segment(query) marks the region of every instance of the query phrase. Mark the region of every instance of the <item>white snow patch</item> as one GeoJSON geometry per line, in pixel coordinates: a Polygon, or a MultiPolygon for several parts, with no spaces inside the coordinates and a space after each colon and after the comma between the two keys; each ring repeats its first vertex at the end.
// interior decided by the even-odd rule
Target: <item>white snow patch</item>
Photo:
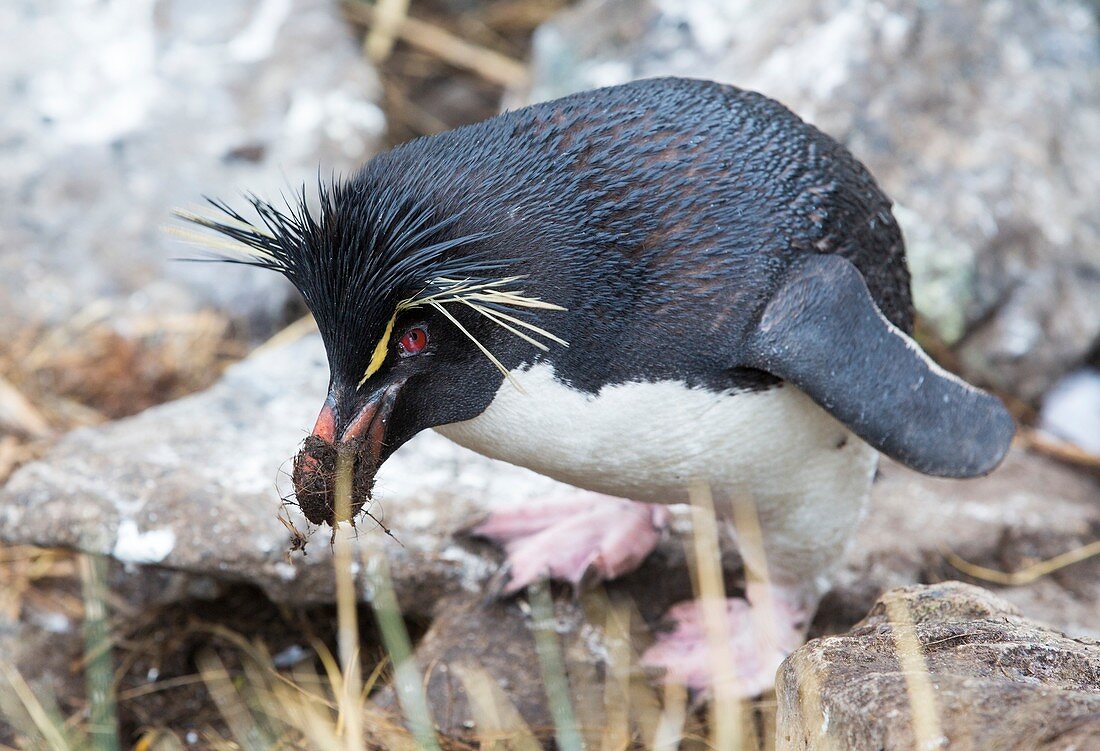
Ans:
{"type": "Polygon", "coordinates": [[[175,533],[170,529],[162,529],[140,532],[135,521],[125,518],[119,525],[116,542],[112,552],[113,557],[124,563],[136,563],[141,564],[158,563],[164,560],[173,549],[176,541],[175,533]]]}
{"type": "Polygon", "coordinates": [[[291,564],[284,561],[279,561],[274,564],[274,572],[282,581],[291,581],[295,579],[297,575],[297,568],[291,564]]]}
{"type": "Polygon", "coordinates": [[[61,613],[51,612],[33,614],[30,619],[40,628],[48,633],[61,634],[70,633],[72,624],[68,617],[61,613]]]}
{"type": "Polygon", "coordinates": [[[1093,453],[1100,452],[1100,370],[1084,368],[1064,378],[1050,390],[1044,399],[1040,424],[1044,430],[1064,440],[1068,440],[1093,453]]]}

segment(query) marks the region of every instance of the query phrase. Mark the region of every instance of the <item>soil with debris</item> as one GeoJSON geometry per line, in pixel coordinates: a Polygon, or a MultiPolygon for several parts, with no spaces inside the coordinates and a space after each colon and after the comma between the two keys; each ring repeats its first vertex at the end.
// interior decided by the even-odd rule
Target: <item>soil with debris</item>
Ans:
{"type": "Polygon", "coordinates": [[[358,516],[371,497],[377,465],[366,442],[362,441],[355,445],[339,447],[317,436],[308,436],[294,461],[292,479],[295,491],[294,499],[304,516],[315,525],[327,524],[334,529],[341,523],[352,521],[358,516]],[[342,451],[351,454],[352,467],[350,475],[349,497],[346,508],[340,508],[341,503],[337,498],[338,472],[342,451]]]}

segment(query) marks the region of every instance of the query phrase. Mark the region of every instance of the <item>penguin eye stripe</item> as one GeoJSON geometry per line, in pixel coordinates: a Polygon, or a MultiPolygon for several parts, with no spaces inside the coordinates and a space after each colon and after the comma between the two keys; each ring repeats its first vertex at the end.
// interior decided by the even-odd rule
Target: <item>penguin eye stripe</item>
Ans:
{"type": "Polygon", "coordinates": [[[371,361],[363,377],[358,384],[357,388],[361,387],[372,375],[380,369],[385,359],[396,318],[398,313],[395,312],[386,325],[384,332],[374,349],[371,361]]]}

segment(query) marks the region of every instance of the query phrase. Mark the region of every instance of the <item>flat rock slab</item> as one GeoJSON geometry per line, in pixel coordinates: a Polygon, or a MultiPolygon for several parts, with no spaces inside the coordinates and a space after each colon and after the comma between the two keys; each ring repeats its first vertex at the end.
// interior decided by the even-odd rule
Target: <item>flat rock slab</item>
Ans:
{"type": "Polygon", "coordinates": [[[957,582],[892,590],[879,600],[866,619],[844,635],[815,639],[792,654],[781,667],[778,682],[777,748],[861,751],[928,748],[1066,751],[1100,747],[1100,641],[1068,637],[1023,618],[1012,605],[979,588],[957,582]],[[899,643],[904,654],[916,657],[917,662],[899,662],[899,643]]]}
{"type": "MultiPolygon", "coordinates": [[[[279,501],[290,492],[289,464],[312,423],[327,391],[326,361],[319,337],[311,336],[285,346],[260,352],[230,370],[218,384],[207,391],[104,426],[74,431],[57,444],[47,460],[26,466],[14,475],[0,495],[0,539],[109,555],[125,563],[162,566],[231,581],[247,581],[261,586],[273,600],[303,604],[334,601],[329,531],[326,526],[310,539],[306,555],[288,555],[292,536],[278,517],[282,515],[304,533],[310,526],[295,506],[279,501]]],[[[487,547],[455,541],[455,535],[497,504],[522,503],[576,493],[573,489],[528,471],[482,458],[433,433],[424,433],[398,452],[378,475],[373,513],[392,529],[392,539],[368,518],[360,517],[357,552],[365,557],[385,551],[402,604],[410,616],[427,616],[441,597],[459,591],[479,592],[497,569],[493,557],[476,552],[487,547]]]]}

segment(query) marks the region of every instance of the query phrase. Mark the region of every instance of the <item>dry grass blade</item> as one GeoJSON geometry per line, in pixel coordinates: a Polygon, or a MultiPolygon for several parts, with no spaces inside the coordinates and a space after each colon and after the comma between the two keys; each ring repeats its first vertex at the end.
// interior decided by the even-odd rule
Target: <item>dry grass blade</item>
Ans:
{"type": "Polygon", "coordinates": [[[628,748],[631,740],[630,719],[631,678],[633,655],[631,644],[631,613],[628,608],[607,603],[605,608],[604,627],[608,658],[608,672],[604,685],[603,709],[605,717],[600,745],[601,751],[618,751],[628,748]]]}
{"type": "Polygon", "coordinates": [[[20,441],[11,435],[0,437],[0,485],[6,482],[20,462],[20,441]]]}
{"type": "Polygon", "coordinates": [[[944,739],[940,724],[934,690],[920,641],[917,635],[907,606],[903,600],[895,598],[887,598],[885,602],[887,614],[892,627],[898,659],[906,684],[912,716],[912,727],[918,751],[931,751],[942,747],[944,739]]]}
{"type": "Polygon", "coordinates": [[[51,433],[49,425],[45,418],[38,410],[15,386],[2,376],[0,376],[0,431],[13,432],[28,438],[40,439],[48,437],[51,433]]]}
{"type": "Polygon", "coordinates": [[[669,683],[664,686],[663,706],[650,746],[653,751],[675,751],[680,748],[686,722],[688,697],[686,687],[678,684],[669,683]]]}
{"type": "Polygon", "coordinates": [[[759,516],[757,506],[751,498],[741,497],[732,500],[732,513],[738,541],[738,548],[744,562],[747,582],[765,585],[754,588],[754,596],[751,613],[755,627],[760,634],[773,635],[778,633],[779,621],[777,606],[773,591],[767,584],[770,580],[768,563],[764,543],[764,535],[759,516]]]}
{"type": "Polygon", "coordinates": [[[377,0],[374,10],[374,20],[364,42],[364,49],[369,59],[376,64],[383,62],[391,53],[395,42],[397,30],[407,15],[409,0],[377,0]]]}
{"type": "MultiPolygon", "coordinates": [[[[423,689],[405,623],[401,617],[385,551],[374,551],[366,560],[365,569],[375,615],[384,645],[394,666],[394,683],[410,729],[421,749],[439,749],[439,743],[423,689]]],[[[337,600],[340,647],[344,664],[343,689],[340,695],[341,716],[356,724],[356,742],[362,744],[361,703],[344,706],[360,696],[359,657],[359,632],[355,620],[355,588],[351,570],[350,543],[343,534],[337,534],[334,562],[337,575],[337,600]]],[[[334,493],[338,516],[343,511],[345,518],[350,518],[352,484],[353,454],[342,454],[338,457],[334,493]]],[[[348,750],[352,751],[352,726],[348,725],[348,750]]]]}
{"type": "Polygon", "coordinates": [[[284,686],[275,686],[273,690],[274,701],[281,717],[290,725],[302,733],[307,742],[307,747],[324,751],[338,751],[343,748],[343,742],[337,730],[331,714],[319,706],[304,699],[300,695],[284,686]]]}
{"type": "Polygon", "coordinates": [[[9,691],[0,691],[0,709],[9,721],[25,735],[31,738],[40,737],[50,751],[69,751],[72,747],[64,731],[64,725],[60,718],[53,716],[41,702],[14,666],[4,660],[0,660],[0,676],[9,691]],[[11,705],[12,696],[18,701],[19,707],[11,705]]]}
{"type": "Polygon", "coordinates": [[[81,598],[53,591],[47,597],[37,585],[48,579],[71,580],[76,574],[75,554],[65,551],[36,548],[29,546],[0,547],[0,621],[15,622],[19,620],[26,605],[48,600],[50,609],[60,608],[70,619],[79,620],[85,611],[81,598]]]}
{"type": "Polygon", "coordinates": [[[173,733],[157,729],[151,729],[143,734],[133,746],[133,751],[185,751],[185,746],[173,733]]]}
{"type": "MultiPolygon", "coordinates": [[[[352,555],[346,529],[333,535],[333,561],[336,586],[338,637],[343,679],[338,699],[346,749],[352,751],[362,748],[364,738],[359,698],[362,686],[359,653],[359,637],[356,587],[352,570],[352,555]]],[[[335,514],[337,519],[352,519],[353,470],[355,457],[353,451],[343,450],[337,454],[334,494],[335,514]]]]}
{"type": "Polygon", "coordinates": [[[477,729],[477,735],[482,751],[541,751],[542,747],[514,705],[493,678],[482,668],[476,665],[457,663],[449,666],[462,684],[470,703],[470,707],[477,729]]]}
{"type": "Polygon", "coordinates": [[[1024,447],[1052,458],[1058,461],[1084,469],[1096,474],[1100,474],[1100,455],[1085,450],[1073,443],[1057,439],[1041,431],[1024,427],[1018,431],[1017,440],[1024,447]]]}
{"type": "Polygon", "coordinates": [[[274,349],[298,340],[305,336],[317,331],[316,322],[312,315],[305,315],[284,327],[258,346],[250,353],[250,357],[260,353],[274,349]]]}
{"type": "Polygon", "coordinates": [[[117,705],[114,680],[114,669],[106,601],[108,595],[106,583],[107,563],[101,556],[81,555],[78,560],[81,574],[84,604],[85,676],[90,710],[88,730],[91,740],[91,747],[100,751],[117,751],[120,747],[118,732],[117,705]]]}
{"type": "Polygon", "coordinates": [[[542,582],[528,588],[536,648],[550,711],[554,721],[557,746],[562,751],[583,751],[584,744],[572,705],[568,679],[558,638],[553,602],[547,584],[542,582]]]}
{"type": "Polygon", "coordinates": [[[702,609],[708,649],[712,658],[711,683],[713,698],[711,706],[711,746],[719,751],[733,751],[740,747],[742,734],[741,721],[742,710],[739,696],[737,675],[733,669],[734,661],[731,649],[731,633],[727,613],[727,602],[722,573],[718,531],[710,487],[702,483],[694,483],[689,490],[692,513],[693,530],[689,560],[692,564],[699,602],[702,609]]]}
{"type": "Polygon", "coordinates": [[[199,675],[185,675],[164,679],[159,679],[155,682],[144,684],[119,692],[117,697],[118,701],[125,703],[141,697],[192,685],[203,683],[203,678],[199,675]]]}
{"type": "Polygon", "coordinates": [[[1015,572],[1004,572],[970,563],[945,547],[942,552],[948,562],[958,570],[976,579],[1007,586],[1019,586],[1029,584],[1058,570],[1100,555],[1100,539],[1088,544],[1066,552],[1047,560],[1042,561],[1015,572]]]}
{"type": "MultiPolygon", "coordinates": [[[[418,50],[456,67],[473,72],[485,80],[503,87],[518,87],[526,85],[528,78],[527,68],[523,63],[500,53],[471,43],[437,26],[405,15],[395,24],[394,31],[399,38],[418,50]]],[[[380,10],[364,2],[344,2],[345,15],[353,22],[370,28],[381,21],[380,10]]]]}
{"type": "MultiPolygon", "coordinates": [[[[640,743],[640,747],[649,748],[646,744],[657,737],[662,722],[674,720],[675,716],[683,714],[685,710],[686,694],[678,695],[681,700],[681,705],[677,706],[662,704],[662,697],[647,679],[643,671],[632,669],[629,690],[629,707],[632,725],[636,737],[640,743]]],[[[680,738],[683,733],[683,723],[687,717],[681,716],[679,723],[671,722],[670,726],[675,725],[675,737],[680,738]]],[[[640,615],[634,617],[640,620],[640,615]]]]}
{"type": "Polygon", "coordinates": [[[206,686],[218,709],[237,742],[246,751],[267,751],[275,746],[275,739],[259,723],[242,696],[220,658],[210,650],[199,654],[198,661],[200,674],[203,678],[206,686]]]}

